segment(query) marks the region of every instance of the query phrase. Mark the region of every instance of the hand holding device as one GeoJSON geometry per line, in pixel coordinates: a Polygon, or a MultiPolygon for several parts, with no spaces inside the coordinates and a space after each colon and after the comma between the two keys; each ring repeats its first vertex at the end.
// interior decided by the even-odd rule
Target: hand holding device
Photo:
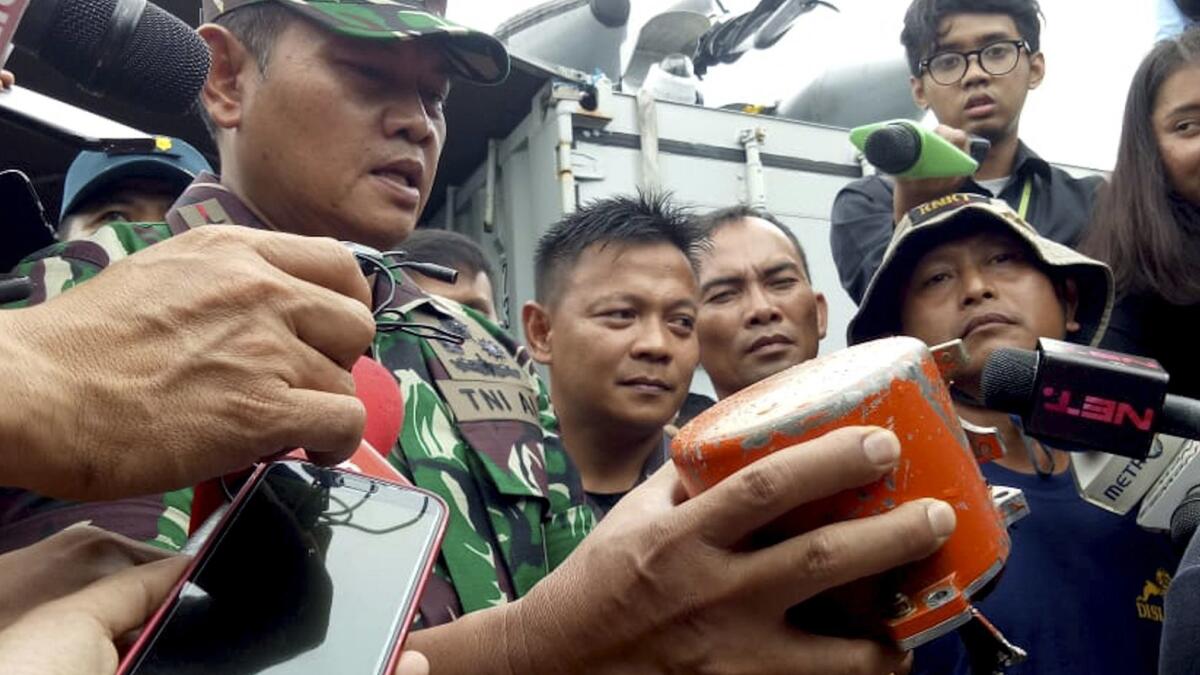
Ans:
{"type": "Polygon", "coordinates": [[[0,671],[8,675],[74,675],[78,673],[112,674],[116,671],[118,660],[118,643],[145,623],[149,615],[164,599],[188,563],[188,558],[177,556],[130,568],[103,578],[77,592],[34,609],[0,634],[0,671]]]}
{"type": "Polygon", "coordinates": [[[959,191],[967,177],[974,175],[988,155],[991,145],[987,140],[944,125],[931,130],[909,120],[893,120],[859,127],[851,131],[851,140],[880,171],[894,176],[893,211],[894,222],[899,222],[910,209],[928,201],[959,191]]]}
{"type": "Polygon", "coordinates": [[[390,675],[398,660],[405,633],[411,623],[425,579],[433,564],[446,519],[445,506],[432,494],[377,479],[291,460],[260,467],[241,491],[167,602],[147,627],[120,673],[142,675],[197,672],[298,674],[320,672],[390,675]]]}
{"type": "Polygon", "coordinates": [[[247,467],[286,448],[304,447],[321,464],[337,464],[358,449],[365,417],[349,370],[371,343],[375,330],[368,304],[370,292],[351,255],[335,241],[234,227],[208,226],[189,231],[119,261],[93,278],[38,306],[0,313],[0,332],[11,338],[0,346],[15,375],[5,396],[29,406],[8,405],[3,414],[22,414],[21,423],[3,426],[10,447],[25,447],[25,453],[0,453],[0,473],[9,483],[62,499],[95,499],[176,489],[247,467]]]}
{"type": "Polygon", "coordinates": [[[887,635],[903,649],[912,649],[968,623],[984,628],[974,633],[990,640],[967,645],[997,667],[1022,661],[1025,653],[1013,647],[971,607],[972,598],[999,574],[1010,552],[1005,520],[978,468],[978,456],[994,457],[1002,442],[994,430],[964,432],[955,412],[944,373],[959,364],[947,361],[963,354],[960,343],[951,343],[940,360],[918,339],[898,337],[861,344],[791,368],[730,396],[692,420],[672,441],[672,455],[690,495],[714,489],[725,479],[778,451],[850,425],[874,425],[891,429],[902,440],[901,468],[869,486],[837,493],[792,512],[756,540],[768,544],[845,520],[886,513],[910,501],[954,494],[957,514],[957,531],[936,554],[874,583],[843,590],[796,608],[791,618],[814,631],[842,630],[852,635],[887,635]],[[964,437],[976,441],[974,447],[963,442],[964,437]]]}
{"type": "Polygon", "coordinates": [[[462,648],[469,636],[520,625],[522,633],[539,637],[508,648],[509,672],[555,672],[623,673],[667,670],[802,675],[836,672],[899,672],[905,655],[882,641],[830,637],[806,632],[786,623],[789,607],[832,588],[922,559],[937,549],[955,528],[954,510],[933,499],[910,503],[883,515],[836,523],[767,547],[751,546],[752,534],[793,510],[840,491],[872,483],[895,468],[900,455],[899,442],[891,432],[861,427],[844,429],[771,455],[692,499],[687,499],[679,471],[670,463],[624,498],[564,563],[517,602],[497,612],[481,612],[449,625],[414,633],[411,644],[445,672],[478,672],[473,660],[480,651],[462,648]]]}
{"type": "MultiPolygon", "coordinates": [[[[978,170],[979,161],[936,131],[928,129],[910,120],[895,120],[860,126],[850,131],[850,140],[879,170],[900,178],[942,178],[971,176],[978,170]]],[[[977,146],[975,152],[981,148],[985,157],[990,144],[977,146]]]]}
{"type": "Polygon", "coordinates": [[[0,555],[0,631],[39,606],[77,592],[97,581],[127,569],[172,556],[164,550],[92,526],[73,526],[44,539],[36,544],[0,555]]]}

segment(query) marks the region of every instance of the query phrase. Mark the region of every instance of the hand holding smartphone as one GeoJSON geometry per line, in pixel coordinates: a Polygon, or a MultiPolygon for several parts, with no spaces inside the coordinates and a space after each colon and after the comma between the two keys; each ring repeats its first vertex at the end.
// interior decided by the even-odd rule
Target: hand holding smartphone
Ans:
{"type": "Polygon", "coordinates": [[[435,560],[446,523],[446,506],[433,494],[385,480],[290,460],[261,466],[248,480],[169,598],[148,625],[118,671],[122,675],[152,675],[158,673],[267,673],[283,675],[318,673],[377,675],[394,671],[422,589],[435,560]]]}

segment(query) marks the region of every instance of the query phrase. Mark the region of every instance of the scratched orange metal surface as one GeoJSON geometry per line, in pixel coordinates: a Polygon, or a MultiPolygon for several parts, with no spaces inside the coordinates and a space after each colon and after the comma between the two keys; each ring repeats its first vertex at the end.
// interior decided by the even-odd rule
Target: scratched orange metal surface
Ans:
{"type": "Polygon", "coordinates": [[[857,346],[793,367],[725,399],[683,428],[673,442],[673,457],[688,492],[694,496],[761,457],[847,426],[869,425],[892,429],[901,440],[902,452],[898,467],[887,477],[864,488],[841,493],[803,507],[775,525],[786,534],[803,533],[830,523],[883,513],[909,501],[932,496],[950,503],[957,512],[957,530],[936,555],[887,576],[887,600],[874,607],[855,607],[856,612],[874,614],[903,648],[912,648],[957,626],[969,617],[969,597],[997,573],[1008,555],[1010,539],[954,412],[949,392],[938,366],[924,344],[909,338],[891,338],[857,346]]]}

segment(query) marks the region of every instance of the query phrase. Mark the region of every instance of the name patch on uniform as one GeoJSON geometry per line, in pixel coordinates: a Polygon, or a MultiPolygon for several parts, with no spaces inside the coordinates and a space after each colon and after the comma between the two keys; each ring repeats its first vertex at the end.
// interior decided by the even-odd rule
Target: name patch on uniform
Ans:
{"type": "Polygon", "coordinates": [[[537,423],[537,401],[533,390],[526,386],[509,383],[462,381],[447,381],[442,388],[442,392],[459,421],[464,422],[510,420],[537,423]]]}
{"type": "Polygon", "coordinates": [[[464,337],[462,345],[434,339],[427,341],[450,378],[437,380],[437,384],[458,422],[517,421],[539,426],[537,393],[530,384],[529,378],[510,353],[480,326],[471,321],[463,321],[449,315],[434,323],[429,316],[416,316],[415,321],[464,337]]]}

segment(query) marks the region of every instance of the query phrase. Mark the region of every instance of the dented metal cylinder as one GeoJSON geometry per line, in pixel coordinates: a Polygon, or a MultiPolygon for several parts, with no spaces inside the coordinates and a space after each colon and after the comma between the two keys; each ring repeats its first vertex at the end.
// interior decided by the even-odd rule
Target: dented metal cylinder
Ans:
{"type": "Polygon", "coordinates": [[[903,446],[897,468],[879,482],[803,506],[775,525],[782,535],[796,535],[836,522],[881,514],[918,498],[938,498],[952,505],[957,513],[957,529],[941,549],[931,557],[880,577],[884,592],[873,594],[873,606],[850,608],[882,624],[887,634],[902,648],[907,650],[954,630],[971,619],[970,599],[998,574],[1008,556],[1010,545],[1005,526],[954,410],[947,385],[930,350],[917,339],[898,337],[863,344],[787,369],[718,403],[684,427],[673,441],[672,455],[688,493],[694,496],[760,458],[846,426],[876,426],[893,430],[903,446]]]}

